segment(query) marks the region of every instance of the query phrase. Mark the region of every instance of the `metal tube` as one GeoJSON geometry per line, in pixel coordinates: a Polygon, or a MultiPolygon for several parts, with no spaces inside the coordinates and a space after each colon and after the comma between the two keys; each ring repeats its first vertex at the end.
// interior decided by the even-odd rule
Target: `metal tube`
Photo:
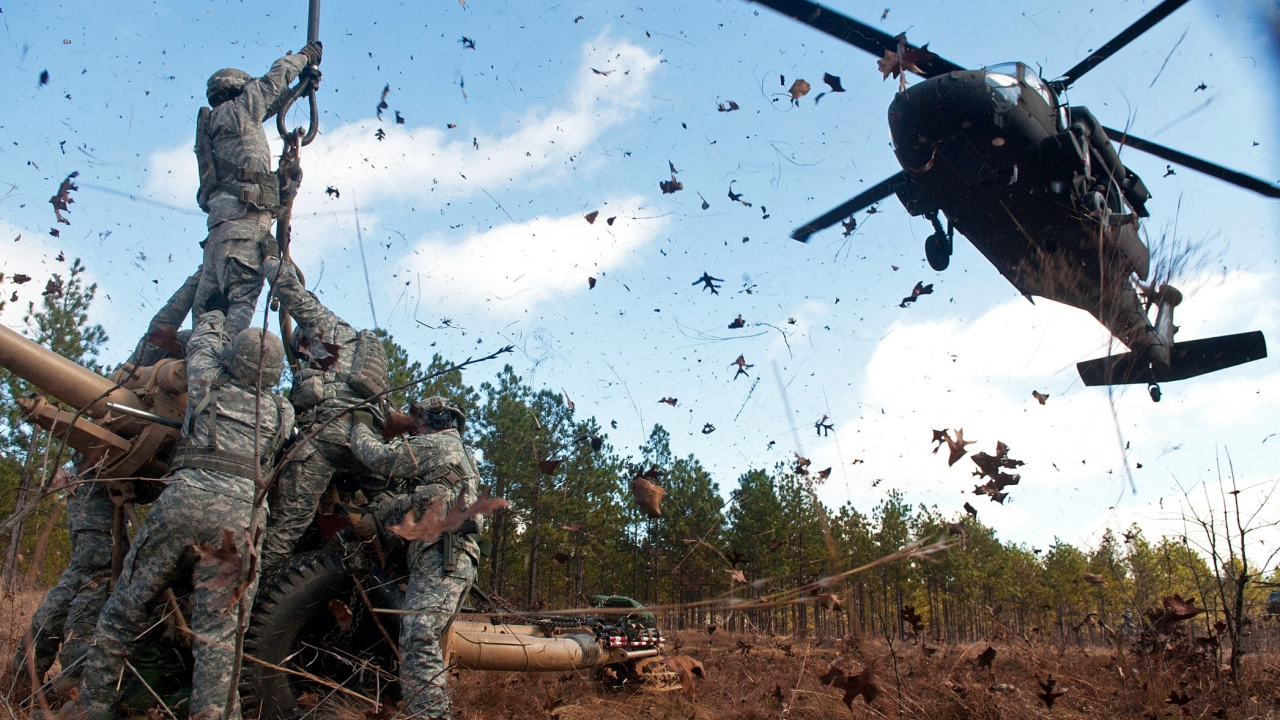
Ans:
{"type": "Polygon", "coordinates": [[[108,402],[107,406],[110,410],[141,420],[177,429],[181,429],[184,424],[180,421],[158,415],[153,413],[122,405],[114,402],[108,402]]]}
{"type": "Polygon", "coordinates": [[[5,326],[0,325],[0,365],[34,385],[42,391],[74,408],[87,408],[85,413],[97,419],[106,414],[108,401],[140,410],[144,405],[134,393],[123,388],[112,389],[115,383],[98,374],[33,342],[5,326]]]}
{"type": "Polygon", "coordinates": [[[320,0],[310,0],[309,7],[307,39],[307,43],[316,42],[319,38],[319,24],[320,0]]]}

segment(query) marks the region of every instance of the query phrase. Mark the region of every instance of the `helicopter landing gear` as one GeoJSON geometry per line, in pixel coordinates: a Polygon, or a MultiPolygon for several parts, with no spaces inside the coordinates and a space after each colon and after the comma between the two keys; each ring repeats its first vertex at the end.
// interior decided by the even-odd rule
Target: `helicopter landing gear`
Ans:
{"type": "Polygon", "coordinates": [[[941,272],[948,267],[953,248],[952,242],[953,230],[948,219],[948,226],[945,232],[939,220],[937,211],[932,211],[926,215],[934,227],[934,233],[927,238],[925,244],[926,259],[933,270],[941,272]]]}
{"type": "Polygon", "coordinates": [[[1147,389],[1152,401],[1158,403],[1161,399],[1161,390],[1158,384],[1154,383],[1149,383],[1147,389]]]}

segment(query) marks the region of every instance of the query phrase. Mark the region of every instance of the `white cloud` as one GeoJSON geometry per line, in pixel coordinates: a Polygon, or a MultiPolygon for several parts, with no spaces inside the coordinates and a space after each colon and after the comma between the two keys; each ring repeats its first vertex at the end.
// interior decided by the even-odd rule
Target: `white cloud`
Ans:
{"type": "MultiPolygon", "coordinates": [[[[0,272],[4,279],[0,284],[0,300],[4,301],[5,308],[0,312],[0,322],[21,333],[26,327],[21,318],[28,313],[28,303],[34,301],[39,307],[46,282],[53,273],[60,273],[65,281],[73,257],[69,254],[64,255],[66,261],[60,262],[55,259],[60,251],[53,238],[44,233],[27,231],[0,220],[0,240],[6,252],[0,257],[0,272]],[[32,279],[20,285],[13,282],[14,274],[24,274],[32,279]],[[12,300],[15,292],[18,300],[12,300]]],[[[87,283],[95,282],[91,273],[86,272],[87,283]]],[[[100,314],[95,306],[94,321],[100,321],[100,314]]]]}
{"type": "MultiPolygon", "coordinates": [[[[636,45],[602,35],[584,45],[581,63],[574,74],[567,101],[562,107],[530,110],[516,122],[517,130],[506,135],[423,126],[397,125],[394,121],[369,118],[325,129],[315,142],[303,150],[304,182],[296,207],[297,226],[304,226],[314,209],[326,207],[325,184],[332,184],[370,209],[381,200],[393,200],[434,206],[510,184],[547,184],[582,166],[582,153],[605,132],[648,107],[651,77],[662,59],[636,45]],[[381,142],[373,136],[378,127],[387,133],[381,142]],[[606,75],[596,74],[592,68],[610,72],[606,75]]],[[[147,193],[157,199],[186,206],[192,204],[197,186],[196,162],[189,143],[151,154],[147,193]]],[[[329,213],[322,214],[320,227],[306,229],[336,239],[328,230],[329,213]]],[[[322,241],[308,234],[312,246],[322,241]]]]}
{"type": "MultiPolygon", "coordinates": [[[[1215,442],[1231,444],[1233,452],[1255,447],[1273,427],[1275,397],[1280,393],[1280,375],[1271,359],[1165,386],[1163,402],[1152,404],[1141,386],[1115,392],[1115,417],[1105,389],[1082,387],[1073,363],[1106,353],[1106,334],[1087,313],[1051,302],[1032,304],[1018,298],[995,307],[973,321],[905,319],[894,324],[880,342],[866,367],[862,387],[836,416],[859,417],[840,426],[846,463],[857,456],[867,463],[855,472],[884,478],[881,489],[896,487],[919,499],[922,493],[946,512],[956,511],[965,498],[977,505],[988,521],[1024,523],[1006,509],[971,495],[973,466],[967,457],[948,469],[945,445],[937,456],[930,453],[930,429],[963,427],[966,438],[979,441],[968,450],[993,452],[997,438],[1013,448],[1012,457],[1026,461],[1022,483],[1011,491],[1012,504],[1044,509],[1054,519],[1021,530],[1031,537],[1062,532],[1064,524],[1082,525],[1101,502],[1111,503],[1127,484],[1116,426],[1130,445],[1129,458],[1140,491],[1151,492],[1173,472],[1193,481],[1206,452],[1211,457],[1215,442]],[[1031,396],[1032,389],[1051,394],[1047,404],[1041,407],[1031,396]],[[1186,444],[1188,448],[1158,463],[1161,452],[1186,444]]],[[[1268,291],[1277,282],[1277,274],[1239,271],[1206,284],[1177,311],[1182,340],[1261,329],[1274,338],[1280,329],[1280,300],[1268,291]]],[[[813,466],[839,465],[838,451],[830,441],[812,451],[813,466]]],[[[1263,467],[1263,457],[1249,459],[1250,466],[1263,467]]]]}
{"type": "Polygon", "coordinates": [[[516,315],[543,300],[559,296],[588,294],[588,277],[602,278],[605,273],[627,264],[637,257],[635,251],[654,237],[666,224],[662,219],[633,220],[643,199],[636,197],[606,204],[593,224],[586,222],[581,214],[558,217],[536,217],[524,223],[502,225],[459,241],[449,241],[436,234],[428,234],[404,260],[408,276],[421,276],[424,295],[435,307],[482,306],[487,314],[516,315]],[[617,217],[611,226],[607,221],[609,217],[617,217]]]}

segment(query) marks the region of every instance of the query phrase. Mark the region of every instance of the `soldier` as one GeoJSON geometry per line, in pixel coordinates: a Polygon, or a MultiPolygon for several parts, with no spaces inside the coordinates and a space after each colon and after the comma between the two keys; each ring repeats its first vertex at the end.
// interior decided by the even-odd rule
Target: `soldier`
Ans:
{"type": "MultiPolygon", "coordinates": [[[[56,585],[47,594],[32,619],[30,634],[36,678],[43,679],[56,656],[62,667],[62,678],[57,689],[73,687],[80,675],[79,661],[86,652],[100,613],[110,591],[112,546],[111,535],[114,511],[105,483],[91,481],[70,486],[66,503],[67,524],[71,547],[71,559],[56,585]]],[[[171,297],[151,321],[147,332],[126,362],[136,366],[147,366],[169,357],[185,357],[183,333],[174,333],[190,312],[200,273],[198,269],[171,297]]],[[[14,674],[25,674],[28,668],[25,639],[12,660],[14,674]]]]}
{"type": "MultiPolygon", "coordinates": [[[[308,43],[297,55],[287,55],[277,60],[265,76],[255,79],[239,69],[220,69],[208,79],[207,96],[211,108],[201,108],[197,120],[195,152],[198,160],[200,184],[196,200],[207,215],[208,238],[203,242],[204,264],[194,306],[204,308],[213,292],[220,292],[229,304],[226,332],[233,337],[249,325],[262,287],[261,262],[264,247],[272,248],[271,223],[280,210],[279,179],[270,166],[271,154],[262,123],[276,112],[276,105],[292,80],[306,68],[319,66],[322,55],[321,42],[308,43]]],[[[318,82],[318,71],[310,72],[313,84],[318,82]]]]}
{"type": "MultiPolygon", "coordinates": [[[[192,618],[194,666],[189,716],[197,720],[222,718],[229,696],[237,621],[233,589],[215,579],[223,562],[196,561],[195,546],[227,548],[227,537],[234,539],[234,551],[241,559],[246,551],[246,535],[254,512],[255,478],[267,476],[274,455],[293,426],[293,410],[287,401],[269,390],[278,382],[283,368],[283,347],[276,336],[256,328],[243,329],[228,343],[223,312],[215,310],[202,314],[188,346],[188,402],[183,439],[170,464],[169,484],[148,514],[123,563],[122,573],[101,615],[85,660],[77,707],[65,714],[99,720],[112,719],[126,658],[137,651],[150,624],[148,607],[165,589],[187,576],[195,585],[192,618]]],[[[239,718],[238,699],[226,717],[239,718]]],[[[257,582],[244,589],[250,604],[257,582]]]]}
{"type": "MultiPolygon", "coordinates": [[[[274,293],[298,325],[290,341],[302,368],[294,373],[291,395],[304,445],[292,451],[293,459],[281,472],[278,484],[273,488],[270,503],[271,513],[261,560],[264,573],[269,572],[291,553],[296,543],[313,520],[319,499],[338,470],[356,471],[367,478],[368,473],[352,455],[347,443],[351,432],[351,415],[342,413],[389,388],[385,355],[380,339],[369,330],[358,331],[327,308],[303,286],[293,263],[268,256],[263,262],[264,275],[273,283],[274,293]],[[311,432],[336,416],[335,420],[313,437],[311,432]]],[[[382,483],[374,479],[365,490],[370,492],[382,489],[382,483]]]]}
{"type": "MultiPolygon", "coordinates": [[[[478,498],[479,476],[474,459],[460,437],[466,426],[463,412],[436,396],[409,410],[416,424],[409,437],[384,443],[371,432],[371,413],[357,410],[351,437],[351,450],[371,471],[391,477],[391,491],[375,497],[369,506],[372,519],[383,528],[397,524],[408,510],[424,511],[434,500],[441,500],[442,511],[456,501],[468,506],[478,498]]],[[[408,550],[410,577],[403,608],[412,613],[402,616],[399,641],[401,657],[400,680],[406,716],[417,718],[451,718],[445,672],[446,668],[440,641],[475,578],[479,553],[477,540],[480,529],[478,521],[458,533],[449,533],[430,546],[415,539],[408,550]]]]}
{"type": "Polygon", "coordinates": [[[145,367],[153,365],[161,360],[176,357],[186,357],[183,348],[191,335],[187,332],[178,330],[192,309],[203,266],[201,266],[183,284],[157,313],[150,322],[147,331],[126,362],[136,367],[145,367]]]}

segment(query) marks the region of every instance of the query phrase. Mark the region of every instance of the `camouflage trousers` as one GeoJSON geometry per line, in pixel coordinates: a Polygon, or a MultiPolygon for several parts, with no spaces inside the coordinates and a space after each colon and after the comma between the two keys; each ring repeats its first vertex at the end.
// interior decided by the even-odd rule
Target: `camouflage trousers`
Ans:
{"type": "MultiPolygon", "coordinates": [[[[75,666],[68,676],[77,678],[81,669],[76,664],[85,654],[99,615],[110,591],[111,551],[110,529],[115,510],[101,482],[76,486],[76,492],[67,499],[66,508],[72,556],[55,587],[50,590],[32,618],[30,636],[37,679],[42,679],[57,657],[64,671],[75,666]]],[[[14,674],[25,675],[28,669],[26,656],[27,640],[23,639],[13,660],[14,674]]]]}
{"type": "MultiPolygon", "coordinates": [[[[57,657],[64,671],[73,667],[66,677],[78,677],[80,673],[78,662],[86,652],[100,613],[109,595],[111,566],[111,538],[109,532],[81,531],[71,535],[71,560],[56,584],[46,595],[40,607],[32,617],[30,633],[34,659],[36,678],[42,680],[57,657]]],[[[25,638],[20,644],[13,661],[14,673],[25,675],[28,669],[25,638]]]]}
{"type": "Polygon", "coordinates": [[[404,602],[404,610],[418,612],[402,616],[399,638],[399,647],[401,655],[400,682],[407,717],[433,719],[451,717],[451,705],[446,684],[446,666],[440,642],[476,577],[476,567],[471,557],[464,552],[460,556],[457,569],[452,572],[444,571],[443,542],[423,548],[421,541],[414,541],[409,549],[410,565],[410,579],[404,602]]]}
{"type": "MultiPolygon", "coordinates": [[[[215,292],[220,292],[228,302],[225,326],[231,338],[252,324],[253,316],[264,281],[261,271],[262,243],[269,239],[269,219],[265,224],[265,231],[262,222],[246,215],[245,219],[225,222],[213,228],[204,243],[203,265],[192,308],[193,320],[202,313],[208,299],[215,292]]],[[[250,210],[252,216],[258,212],[250,210]]]]}
{"type": "MultiPolygon", "coordinates": [[[[260,563],[264,573],[268,573],[289,555],[316,515],[319,500],[327,488],[334,474],[341,470],[359,470],[363,468],[351,453],[347,445],[316,438],[284,468],[269,498],[270,515],[260,563]]],[[[326,429],[322,436],[333,435],[329,431],[340,425],[340,420],[326,429]]],[[[306,434],[307,428],[299,427],[299,432],[306,434]]]]}
{"type": "MultiPolygon", "coordinates": [[[[227,703],[233,669],[237,613],[227,611],[231,597],[228,590],[201,588],[202,584],[211,581],[219,569],[215,563],[198,562],[192,546],[208,543],[221,548],[224,528],[230,529],[237,538],[237,551],[242,558],[245,551],[244,533],[251,519],[252,505],[181,482],[183,471],[178,471],[148,514],[125,559],[119,580],[104,608],[85,659],[79,697],[88,718],[98,720],[112,719],[127,658],[140,650],[145,631],[152,625],[150,609],[165,590],[186,575],[195,585],[193,609],[189,622],[193,635],[194,668],[189,716],[193,718],[220,718],[227,703]]],[[[239,718],[238,699],[229,717],[239,718]]],[[[249,589],[247,602],[251,603],[256,584],[249,589]]]]}

